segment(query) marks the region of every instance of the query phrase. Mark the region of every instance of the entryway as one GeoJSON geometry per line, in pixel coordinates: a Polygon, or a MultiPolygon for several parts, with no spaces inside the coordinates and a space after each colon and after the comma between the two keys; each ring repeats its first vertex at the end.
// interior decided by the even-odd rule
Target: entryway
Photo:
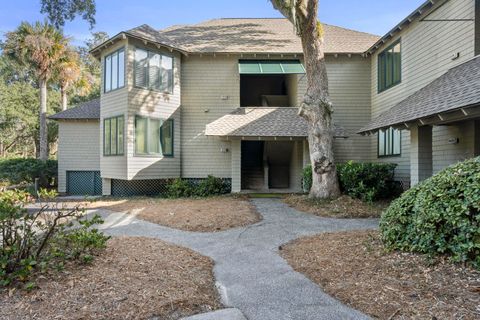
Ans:
{"type": "Polygon", "coordinates": [[[287,190],[291,187],[292,165],[292,160],[295,159],[295,141],[242,141],[241,148],[241,182],[242,190],[263,191],[274,190],[287,190]]]}

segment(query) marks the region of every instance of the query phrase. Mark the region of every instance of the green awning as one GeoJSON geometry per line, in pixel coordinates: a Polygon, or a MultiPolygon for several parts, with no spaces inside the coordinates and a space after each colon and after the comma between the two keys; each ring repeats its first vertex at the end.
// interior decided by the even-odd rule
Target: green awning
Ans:
{"type": "Polygon", "coordinates": [[[268,60],[264,61],[252,60],[239,60],[239,73],[242,74],[305,74],[305,70],[303,66],[300,61],[296,60],[268,60]]]}

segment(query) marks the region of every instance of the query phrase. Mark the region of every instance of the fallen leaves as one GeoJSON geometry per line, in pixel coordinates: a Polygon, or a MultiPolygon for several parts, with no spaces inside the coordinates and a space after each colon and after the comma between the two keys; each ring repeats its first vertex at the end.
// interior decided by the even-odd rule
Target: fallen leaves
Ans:
{"type": "Polygon", "coordinates": [[[227,196],[193,199],[173,199],[151,198],[136,198],[121,200],[104,200],[91,203],[89,208],[103,208],[114,211],[125,212],[134,215],[138,218],[154,223],[185,231],[212,232],[221,231],[236,227],[249,225],[257,222],[261,220],[260,216],[256,211],[253,205],[246,199],[227,196]]]}
{"type": "Polygon", "coordinates": [[[370,204],[364,202],[358,199],[355,199],[344,195],[334,200],[312,199],[304,195],[290,195],[283,200],[290,206],[300,211],[307,212],[318,216],[340,218],[371,218],[380,217],[381,213],[388,205],[387,201],[370,204]]]}
{"type": "Polygon", "coordinates": [[[39,289],[30,292],[10,290],[0,293],[0,319],[147,319],[157,317],[161,319],[175,319],[194,314],[214,310],[220,307],[212,273],[213,263],[210,259],[202,256],[188,249],[168,244],[159,240],[144,238],[114,238],[109,241],[105,253],[95,259],[91,265],[78,267],[61,273],[51,274],[38,282],[39,289]]]}
{"type": "Polygon", "coordinates": [[[420,255],[398,252],[388,253],[384,251],[376,231],[351,231],[347,232],[325,234],[301,239],[283,246],[282,255],[296,271],[303,273],[323,288],[326,292],[352,307],[372,316],[381,319],[480,319],[480,272],[469,268],[454,264],[444,258],[432,261],[420,255]]]}

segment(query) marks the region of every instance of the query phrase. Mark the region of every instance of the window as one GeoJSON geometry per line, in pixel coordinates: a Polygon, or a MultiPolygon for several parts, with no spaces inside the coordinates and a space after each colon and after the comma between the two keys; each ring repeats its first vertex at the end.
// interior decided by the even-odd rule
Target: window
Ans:
{"type": "Polygon", "coordinates": [[[124,151],[124,117],[122,116],[115,117],[104,119],[104,155],[107,156],[119,155],[123,155],[124,151]]]}
{"type": "Polygon", "coordinates": [[[135,86],[137,87],[169,93],[173,93],[173,58],[168,56],[141,49],[136,48],[135,53],[135,86]]]}
{"type": "Polygon", "coordinates": [[[174,153],[173,148],[174,124],[173,120],[169,119],[164,122],[161,127],[161,142],[162,154],[165,156],[173,156],[174,153]]]}
{"type": "Polygon", "coordinates": [[[120,88],[124,87],[125,67],[125,53],[123,48],[105,57],[104,62],[104,92],[108,92],[120,88]]]}
{"type": "Polygon", "coordinates": [[[378,157],[392,156],[396,156],[401,154],[401,132],[397,129],[390,128],[385,130],[380,130],[378,133],[378,157]]]}
{"type": "Polygon", "coordinates": [[[173,120],[167,120],[163,122],[159,119],[149,118],[140,116],[136,116],[135,123],[135,154],[140,155],[154,155],[173,156],[173,120]]]}
{"type": "Polygon", "coordinates": [[[398,84],[401,82],[401,44],[400,39],[393,44],[378,55],[378,92],[381,92],[398,84]]]}

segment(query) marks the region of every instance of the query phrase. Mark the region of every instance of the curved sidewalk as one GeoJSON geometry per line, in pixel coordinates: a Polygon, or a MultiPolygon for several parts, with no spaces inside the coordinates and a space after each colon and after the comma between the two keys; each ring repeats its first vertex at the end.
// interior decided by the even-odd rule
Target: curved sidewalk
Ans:
{"type": "Polygon", "coordinates": [[[103,231],[113,236],[140,236],[156,238],[192,249],[213,259],[215,263],[214,271],[218,289],[225,306],[239,309],[250,320],[299,320],[322,319],[370,319],[367,316],[342,304],[322,291],[320,287],[301,274],[294,271],[278,253],[279,246],[300,237],[321,233],[361,229],[373,229],[378,227],[378,219],[342,219],[322,218],[300,212],[275,199],[256,199],[252,201],[263,218],[261,222],[248,226],[215,233],[199,233],[176,230],[137,219],[131,215],[100,210],[106,222],[101,227],[103,231]]]}

